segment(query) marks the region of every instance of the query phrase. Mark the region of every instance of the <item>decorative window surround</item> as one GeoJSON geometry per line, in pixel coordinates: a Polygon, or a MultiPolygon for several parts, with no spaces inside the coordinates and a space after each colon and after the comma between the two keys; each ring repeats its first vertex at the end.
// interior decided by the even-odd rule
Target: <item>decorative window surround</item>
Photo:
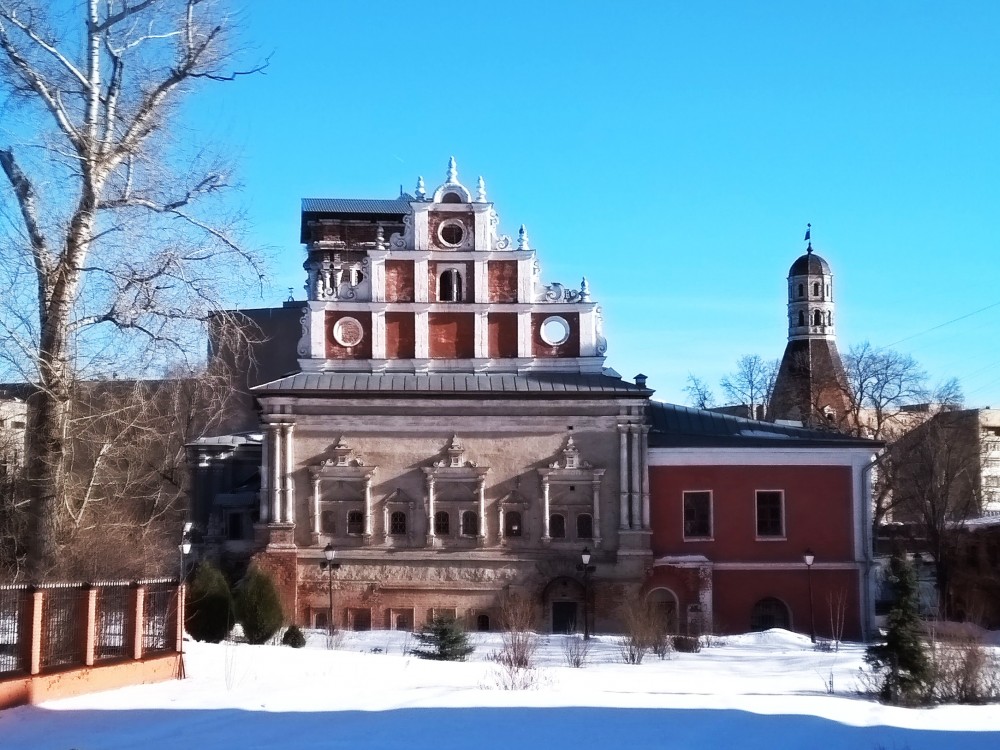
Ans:
{"type": "Polygon", "coordinates": [[[477,539],[478,545],[484,545],[486,536],[485,482],[489,467],[480,467],[474,462],[466,460],[464,446],[454,434],[445,450],[447,457],[434,462],[432,466],[422,468],[425,475],[426,493],[425,513],[429,520],[426,543],[430,547],[439,546],[439,539],[434,531],[433,520],[436,509],[435,487],[439,483],[474,483],[476,488],[478,517],[480,521],[477,539]]]}
{"type": "Polygon", "coordinates": [[[542,542],[548,545],[551,541],[549,520],[552,513],[551,490],[552,486],[579,485],[590,485],[592,501],[591,507],[593,520],[594,534],[592,542],[595,547],[599,547],[601,543],[600,526],[600,484],[606,470],[602,468],[595,468],[588,462],[580,459],[580,454],[572,435],[568,435],[560,458],[550,463],[549,467],[538,470],[542,482],[543,508],[542,512],[543,524],[542,542]]]}
{"type": "Polygon", "coordinates": [[[378,467],[366,465],[360,458],[356,457],[353,450],[341,437],[331,450],[332,456],[319,463],[309,466],[309,473],[312,484],[313,526],[313,542],[318,546],[321,530],[321,484],[325,481],[334,481],[357,485],[364,502],[364,515],[363,540],[365,545],[370,544],[372,531],[371,519],[372,509],[371,481],[378,467]]]}

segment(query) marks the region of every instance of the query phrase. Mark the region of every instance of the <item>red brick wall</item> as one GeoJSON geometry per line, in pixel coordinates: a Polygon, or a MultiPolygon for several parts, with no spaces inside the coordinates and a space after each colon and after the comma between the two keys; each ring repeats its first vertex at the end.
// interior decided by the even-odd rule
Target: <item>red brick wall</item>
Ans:
{"type": "Polygon", "coordinates": [[[385,277],[386,281],[385,298],[387,302],[414,302],[414,266],[412,261],[402,260],[386,260],[385,265],[385,277]]]}
{"type": "Polygon", "coordinates": [[[488,352],[490,357],[497,358],[509,358],[518,356],[518,315],[511,313],[488,313],[488,352]]]}
{"type": "Polygon", "coordinates": [[[705,555],[712,561],[799,561],[805,548],[811,548],[819,561],[847,561],[853,559],[854,526],[850,466],[698,466],[678,467],[650,466],[652,544],[654,555],[679,554],[705,555]],[[711,490],[713,494],[713,541],[683,541],[683,491],[711,490]],[[758,541],[756,537],[756,490],[784,490],[785,539],[758,541]]]}
{"type": "Polygon", "coordinates": [[[428,329],[429,357],[434,358],[446,358],[457,359],[472,358],[474,354],[474,317],[472,313],[430,313],[428,317],[428,329]]]}
{"type": "Polygon", "coordinates": [[[386,341],[386,358],[391,359],[408,359],[415,357],[415,327],[413,314],[409,312],[390,313],[385,313],[386,341]]]}
{"type": "Polygon", "coordinates": [[[489,302],[500,303],[513,303],[517,301],[518,263],[514,261],[490,261],[488,265],[488,296],[489,302]]]}
{"type": "Polygon", "coordinates": [[[535,357],[578,357],[580,352],[579,314],[575,313],[559,313],[558,315],[566,320],[570,327],[570,335],[566,342],[558,346],[553,347],[544,342],[540,335],[542,322],[553,314],[543,313],[533,313],[531,322],[532,328],[532,352],[535,357]]]}
{"type": "Polygon", "coordinates": [[[327,311],[326,316],[326,357],[333,359],[366,359],[371,358],[371,316],[369,312],[360,311],[344,312],[335,312],[327,311]],[[333,329],[336,322],[344,317],[352,317],[360,322],[364,331],[364,336],[358,345],[351,347],[344,347],[337,342],[333,335],[333,329]]]}

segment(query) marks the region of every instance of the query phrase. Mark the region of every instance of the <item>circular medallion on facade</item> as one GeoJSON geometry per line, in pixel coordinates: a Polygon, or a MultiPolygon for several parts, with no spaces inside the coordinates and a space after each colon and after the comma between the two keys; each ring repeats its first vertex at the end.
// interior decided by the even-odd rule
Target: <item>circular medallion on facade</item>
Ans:
{"type": "Polygon", "coordinates": [[[465,235],[465,229],[464,225],[460,220],[454,219],[449,219],[442,222],[438,229],[438,237],[443,244],[450,247],[457,247],[461,245],[465,235]]]}
{"type": "Polygon", "coordinates": [[[563,318],[559,316],[550,316],[543,321],[540,328],[540,336],[545,343],[551,346],[558,346],[566,342],[570,335],[570,327],[567,321],[563,318]]]}
{"type": "Polygon", "coordinates": [[[347,347],[352,347],[357,345],[362,341],[364,334],[363,326],[357,319],[350,317],[345,317],[340,319],[334,324],[333,331],[333,335],[338,344],[347,347]]]}

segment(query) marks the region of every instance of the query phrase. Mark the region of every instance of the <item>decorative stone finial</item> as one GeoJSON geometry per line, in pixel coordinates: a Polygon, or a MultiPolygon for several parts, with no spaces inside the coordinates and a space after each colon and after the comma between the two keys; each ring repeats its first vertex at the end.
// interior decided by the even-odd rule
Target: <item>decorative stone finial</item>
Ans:
{"type": "Polygon", "coordinates": [[[525,225],[523,224],[519,228],[518,243],[518,250],[523,251],[527,251],[531,249],[530,247],[528,235],[525,225]]]}
{"type": "Polygon", "coordinates": [[[419,175],[415,192],[418,200],[425,200],[426,194],[424,179],[421,175],[420,177],[419,175]]]}
{"type": "Polygon", "coordinates": [[[380,222],[377,226],[376,242],[376,246],[378,250],[386,250],[387,247],[384,235],[384,228],[380,222]]]}
{"type": "Polygon", "coordinates": [[[477,195],[476,202],[481,203],[487,203],[486,192],[486,188],[484,179],[481,175],[478,179],[477,190],[477,195]]]}
{"type": "Polygon", "coordinates": [[[447,183],[458,183],[457,164],[454,156],[451,156],[449,160],[447,176],[447,183]]]}
{"type": "Polygon", "coordinates": [[[589,301],[590,297],[590,293],[589,284],[586,278],[587,277],[583,277],[581,282],[580,293],[580,301],[585,302],[589,301]]]}

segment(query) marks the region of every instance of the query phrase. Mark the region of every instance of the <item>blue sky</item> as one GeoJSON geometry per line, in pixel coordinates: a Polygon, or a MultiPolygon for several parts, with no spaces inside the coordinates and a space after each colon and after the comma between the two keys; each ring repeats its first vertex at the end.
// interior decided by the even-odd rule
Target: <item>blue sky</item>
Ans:
{"type": "Polygon", "coordinates": [[[1000,405],[1000,243],[996,221],[1000,182],[1000,3],[864,2],[326,2],[301,0],[294,3],[249,2],[241,13],[248,56],[271,56],[266,74],[211,88],[190,101],[191,125],[232,147],[238,156],[253,242],[270,247],[276,263],[273,289],[250,305],[278,304],[291,286],[302,299],[302,252],[297,233],[301,197],[392,197],[424,175],[430,190],[444,179],[448,156],[456,155],[461,180],[472,186],[482,174],[507,234],[526,223],[547,280],[576,285],[585,274],[605,314],[609,364],[628,378],[642,370],[663,400],[681,401],[688,372],[714,383],[746,352],[779,358],[786,339],[785,277],[811,221],[815,249],[833,265],[840,350],[865,339],[912,354],[936,380],[960,377],[970,405],[1000,405]]]}

